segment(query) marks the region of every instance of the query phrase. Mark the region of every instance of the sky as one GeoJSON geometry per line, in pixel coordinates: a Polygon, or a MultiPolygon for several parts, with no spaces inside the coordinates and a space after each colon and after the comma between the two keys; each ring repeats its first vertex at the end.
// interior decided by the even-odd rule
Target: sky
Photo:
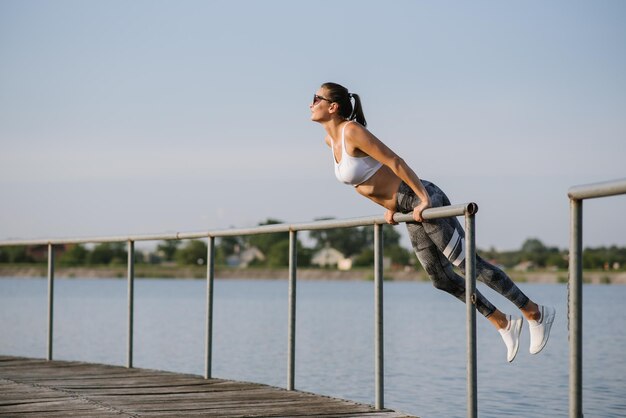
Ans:
{"type": "MultiPolygon", "coordinates": [[[[385,211],[334,179],[332,158],[322,126],[309,120],[312,95],[324,81],[339,82],[361,96],[369,129],[406,161],[420,177],[440,185],[454,204],[473,201],[480,205],[476,220],[478,248],[519,249],[526,239],[537,238],[548,246],[569,247],[569,187],[626,177],[626,2],[620,1],[324,1],[135,1],[0,0],[0,240],[187,232],[253,226],[270,218],[294,224],[322,217],[349,218],[381,214],[385,211]]],[[[626,246],[626,195],[584,202],[584,246],[626,246]]]]}

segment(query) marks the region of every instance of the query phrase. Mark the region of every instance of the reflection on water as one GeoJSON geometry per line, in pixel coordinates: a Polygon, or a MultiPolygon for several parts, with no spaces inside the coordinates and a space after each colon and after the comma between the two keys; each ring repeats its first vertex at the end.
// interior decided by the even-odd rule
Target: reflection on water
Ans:
{"type": "MultiPolygon", "coordinates": [[[[385,406],[424,417],[466,417],[466,373],[465,306],[427,283],[389,283],[385,283],[385,406]]],[[[365,402],[374,403],[373,282],[300,281],[297,291],[296,389],[365,402]]],[[[557,315],[548,347],[540,354],[530,356],[527,324],[523,330],[520,352],[512,365],[506,362],[505,349],[498,333],[485,320],[478,316],[478,403],[480,417],[551,417],[568,415],[568,395],[567,286],[522,284],[521,288],[537,302],[557,306],[557,315]]],[[[287,282],[283,280],[219,280],[215,281],[213,371],[215,377],[258,382],[285,388],[287,380],[287,282]]],[[[137,279],[135,285],[134,366],[198,374],[204,372],[205,310],[206,286],[202,280],[161,280],[137,279]]],[[[126,361],[127,327],[126,281],[114,279],[85,280],[59,279],[55,280],[54,358],[123,365],[126,361]]],[[[586,416],[617,417],[626,416],[626,332],[626,311],[620,305],[626,297],[626,286],[584,286],[584,409],[586,416]]],[[[0,279],[0,354],[46,357],[46,279],[0,279]]],[[[480,284],[480,289],[504,312],[514,312],[513,305],[480,284]]]]}

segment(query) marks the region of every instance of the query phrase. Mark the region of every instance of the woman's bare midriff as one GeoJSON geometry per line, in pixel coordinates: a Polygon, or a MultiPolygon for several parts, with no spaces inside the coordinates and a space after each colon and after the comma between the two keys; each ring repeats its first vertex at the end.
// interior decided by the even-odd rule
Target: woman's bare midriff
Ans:
{"type": "Polygon", "coordinates": [[[357,192],[378,204],[390,210],[396,210],[396,196],[401,180],[388,166],[382,166],[371,178],[355,187],[357,192]]]}

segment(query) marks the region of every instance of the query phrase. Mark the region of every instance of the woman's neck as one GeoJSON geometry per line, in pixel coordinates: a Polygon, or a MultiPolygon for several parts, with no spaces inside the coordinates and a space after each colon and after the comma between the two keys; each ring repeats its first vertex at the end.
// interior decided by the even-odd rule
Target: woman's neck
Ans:
{"type": "Polygon", "coordinates": [[[345,123],[349,121],[343,118],[334,118],[322,123],[328,135],[330,135],[333,140],[338,140],[340,135],[339,135],[341,127],[345,123]]]}

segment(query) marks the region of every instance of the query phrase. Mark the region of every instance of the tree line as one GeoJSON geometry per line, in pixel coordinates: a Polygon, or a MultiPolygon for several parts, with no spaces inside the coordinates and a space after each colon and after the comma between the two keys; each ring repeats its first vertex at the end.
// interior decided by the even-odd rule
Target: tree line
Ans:
{"type": "MultiPolygon", "coordinates": [[[[300,238],[296,241],[299,267],[310,267],[314,254],[325,248],[333,248],[352,260],[352,267],[372,266],[374,261],[373,240],[373,226],[308,231],[309,246],[305,246],[300,238]]],[[[264,257],[250,261],[249,266],[274,268],[288,266],[289,236],[287,232],[244,236],[216,238],[215,260],[216,266],[227,266],[229,259],[247,249],[256,248],[264,257]]],[[[515,251],[477,250],[482,257],[506,268],[511,268],[524,262],[531,263],[533,267],[566,269],[568,265],[568,250],[545,246],[539,239],[531,238],[525,241],[520,249],[515,251]]],[[[159,242],[155,251],[150,253],[136,252],[136,263],[156,264],[169,263],[180,265],[192,265],[205,264],[207,260],[207,240],[189,240],[183,241],[171,240],[159,242]]],[[[65,266],[122,265],[127,263],[127,249],[125,243],[103,243],[90,247],[80,244],[69,246],[57,258],[58,263],[65,266]]],[[[626,247],[612,247],[586,248],[583,253],[583,269],[624,269],[626,265],[626,247]]],[[[383,225],[384,256],[390,258],[392,265],[420,267],[412,251],[400,245],[401,235],[391,225],[383,225]]],[[[37,253],[28,247],[0,247],[0,263],[32,263],[38,261],[37,253]]],[[[265,225],[282,223],[274,218],[258,224],[265,225]]]]}

